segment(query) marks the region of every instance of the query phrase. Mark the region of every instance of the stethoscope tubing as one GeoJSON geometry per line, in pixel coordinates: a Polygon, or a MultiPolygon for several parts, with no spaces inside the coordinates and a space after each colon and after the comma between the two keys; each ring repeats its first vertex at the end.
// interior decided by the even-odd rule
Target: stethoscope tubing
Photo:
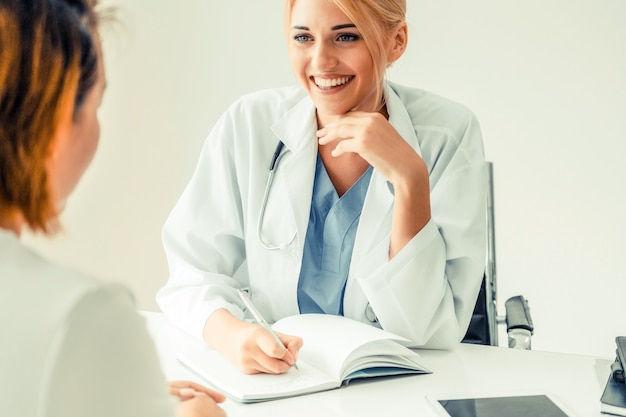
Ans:
{"type": "Polygon", "coordinates": [[[265,240],[262,235],[262,226],[270,190],[273,182],[274,175],[277,169],[280,160],[284,154],[281,154],[284,145],[283,141],[279,141],[273,154],[269,168],[269,172],[267,181],[262,201],[262,203],[258,219],[257,230],[258,239],[263,247],[268,250],[285,250],[295,239],[297,232],[294,233],[288,242],[279,244],[277,245],[265,240]]]}

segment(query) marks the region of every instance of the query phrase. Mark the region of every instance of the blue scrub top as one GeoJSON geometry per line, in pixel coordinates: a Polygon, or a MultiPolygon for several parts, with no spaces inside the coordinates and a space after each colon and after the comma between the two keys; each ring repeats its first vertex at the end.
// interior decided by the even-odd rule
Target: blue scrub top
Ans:
{"type": "Polygon", "coordinates": [[[319,313],[343,315],[343,296],[347,279],[359,220],[372,171],[371,165],[359,179],[340,199],[325,168],[321,158],[318,153],[309,221],[304,245],[302,265],[299,278],[297,295],[300,313],[319,313]]]}

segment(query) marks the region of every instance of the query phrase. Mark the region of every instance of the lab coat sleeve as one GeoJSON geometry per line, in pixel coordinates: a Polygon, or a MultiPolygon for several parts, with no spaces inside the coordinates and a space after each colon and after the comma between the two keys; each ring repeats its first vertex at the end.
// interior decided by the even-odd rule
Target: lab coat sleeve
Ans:
{"type": "Polygon", "coordinates": [[[104,417],[133,417],[140,416],[171,417],[175,415],[175,399],[168,393],[165,379],[161,370],[154,345],[146,329],[144,320],[135,310],[130,293],[124,288],[117,286],[101,286],[84,294],[69,313],[63,325],[58,330],[43,373],[44,397],[38,399],[46,417],[77,417],[81,416],[104,417]]]}
{"type": "Polygon", "coordinates": [[[201,340],[206,319],[217,309],[225,308],[238,318],[243,317],[235,289],[246,285],[233,277],[245,259],[242,206],[237,161],[246,168],[246,149],[238,149],[233,138],[237,135],[233,112],[229,111],[219,119],[206,140],[193,176],[165,223],[162,233],[163,244],[169,267],[170,275],[167,283],[157,294],[156,301],[172,322],[201,340]]]}
{"type": "Polygon", "coordinates": [[[388,261],[389,236],[376,243],[362,263],[358,265],[357,278],[381,326],[385,329],[408,338],[417,346],[431,348],[452,348],[463,338],[471,317],[485,269],[486,249],[486,173],[482,139],[478,123],[470,112],[465,128],[458,133],[458,146],[447,158],[444,151],[430,168],[431,176],[431,221],[393,258],[388,261]]]}

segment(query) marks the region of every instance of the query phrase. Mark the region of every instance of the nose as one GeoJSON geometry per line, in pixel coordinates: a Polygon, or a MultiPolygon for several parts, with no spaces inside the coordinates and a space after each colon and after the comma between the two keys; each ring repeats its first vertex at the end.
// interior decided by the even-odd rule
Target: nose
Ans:
{"type": "Polygon", "coordinates": [[[319,71],[326,71],[334,68],[338,65],[338,60],[335,54],[335,52],[331,45],[329,45],[323,42],[319,42],[315,47],[313,51],[312,64],[315,69],[319,71]]]}

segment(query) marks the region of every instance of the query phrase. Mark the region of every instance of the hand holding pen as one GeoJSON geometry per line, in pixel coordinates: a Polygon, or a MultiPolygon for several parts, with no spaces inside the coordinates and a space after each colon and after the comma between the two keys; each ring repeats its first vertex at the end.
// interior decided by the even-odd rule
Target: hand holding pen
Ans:
{"type": "Polygon", "coordinates": [[[239,296],[249,312],[250,312],[258,324],[270,334],[274,342],[274,347],[270,347],[265,349],[260,345],[261,349],[269,353],[274,350],[277,345],[286,355],[282,356],[287,358],[287,362],[289,363],[289,356],[293,358],[293,362],[290,363],[297,371],[299,369],[296,362],[296,354],[302,344],[302,340],[299,338],[291,339],[286,347],[285,344],[278,335],[271,327],[256,308],[252,302],[247,292],[239,289],[239,296]]]}
{"type": "Polygon", "coordinates": [[[270,333],[262,326],[239,319],[230,313],[227,309],[221,308],[213,312],[206,321],[203,330],[203,338],[207,344],[220,353],[234,366],[242,372],[246,374],[266,373],[273,374],[281,374],[289,371],[297,359],[298,353],[303,343],[302,338],[292,335],[278,334],[282,344],[278,344],[270,333]]]}

